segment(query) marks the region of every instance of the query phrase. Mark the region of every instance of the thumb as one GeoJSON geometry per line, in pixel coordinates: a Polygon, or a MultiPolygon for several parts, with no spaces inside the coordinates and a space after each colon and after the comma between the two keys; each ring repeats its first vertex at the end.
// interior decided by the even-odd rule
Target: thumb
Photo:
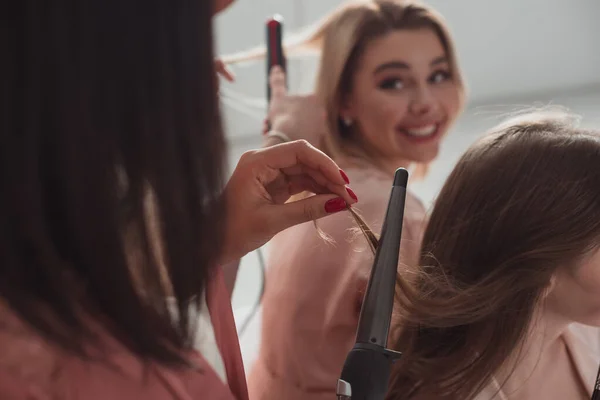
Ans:
{"type": "Polygon", "coordinates": [[[301,200],[291,202],[278,206],[278,211],[275,220],[280,225],[277,230],[283,230],[298,224],[315,220],[328,216],[347,209],[348,205],[346,201],[338,196],[329,194],[327,195],[314,195],[301,200]]]}

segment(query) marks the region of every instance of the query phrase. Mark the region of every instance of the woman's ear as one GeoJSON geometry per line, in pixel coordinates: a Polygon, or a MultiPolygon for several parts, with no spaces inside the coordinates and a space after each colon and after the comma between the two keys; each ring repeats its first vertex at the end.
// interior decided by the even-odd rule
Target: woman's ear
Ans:
{"type": "Polygon", "coordinates": [[[556,273],[553,273],[551,277],[548,285],[546,288],[543,293],[543,299],[546,299],[552,292],[555,288],[557,283],[557,278],[558,280],[556,273]]]}
{"type": "Polygon", "coordinates": [[[340,105],[339,112],[339,117],[346,126],[351,126],[355,118],[355,115],[354,108],[350,99],[347,99],[341,102],[343,103],[340,105]]]}

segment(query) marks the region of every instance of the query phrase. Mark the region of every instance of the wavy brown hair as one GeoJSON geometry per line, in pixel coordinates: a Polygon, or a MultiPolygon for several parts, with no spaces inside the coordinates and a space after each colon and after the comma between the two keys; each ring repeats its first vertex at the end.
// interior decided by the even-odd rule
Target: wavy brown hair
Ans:
{"type": "Polygon", "coordinates": [[[404,353],[394,371],[387,399],[392,400],[435,397],[456,400],[470,399],[486,386],[495,372],[510,361],[516,361],[543,295],[557,269],[572,264],[600,245],[600,167],[600,136],[598,132],[577,128],[569,115],[552,112],[526,114],[499,126],[475,144],[462,156],[440,192],[423,239],[419,273],[415,277],[416,285],[409,285],[403,280],[398,281],[398,298],[402,323],[398,328],[394,347],[404,353]]]}

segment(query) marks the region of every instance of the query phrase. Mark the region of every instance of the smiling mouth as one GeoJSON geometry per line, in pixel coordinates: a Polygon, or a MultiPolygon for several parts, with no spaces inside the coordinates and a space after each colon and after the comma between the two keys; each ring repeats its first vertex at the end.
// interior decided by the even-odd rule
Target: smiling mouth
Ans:
{"type": "Polygon", "coordinates": [[[414,140],[423,141],[429,140],[433,138],[437,137],[440,130],[441,123],[433,123],[429,124],[416,127],[400,127],[396,129],[404,135],[414,140]]]}

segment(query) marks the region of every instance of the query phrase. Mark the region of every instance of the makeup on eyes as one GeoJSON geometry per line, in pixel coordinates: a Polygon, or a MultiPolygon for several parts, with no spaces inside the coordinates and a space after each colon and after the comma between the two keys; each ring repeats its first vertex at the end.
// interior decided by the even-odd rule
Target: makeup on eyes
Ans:
{"type": "MultiPolygon", "coordinates": [[[[391,74],[383,78],[379,78],[377,86],[381,89],[388,90],[396,90],[401,89],[408,85],[410,85],[414,78],[410,76],[406,78],[406,73],[401,74],[397,73],[395,74],[391,74]],[[405,75],[404,77],[400,75],[405,75]]],[[[431,73],[428,77],[428,83],[435,84],[440,84],[447,81],[451,80],[452,74],[447,70],[443,69],[439,69],[431,73]]]]}

